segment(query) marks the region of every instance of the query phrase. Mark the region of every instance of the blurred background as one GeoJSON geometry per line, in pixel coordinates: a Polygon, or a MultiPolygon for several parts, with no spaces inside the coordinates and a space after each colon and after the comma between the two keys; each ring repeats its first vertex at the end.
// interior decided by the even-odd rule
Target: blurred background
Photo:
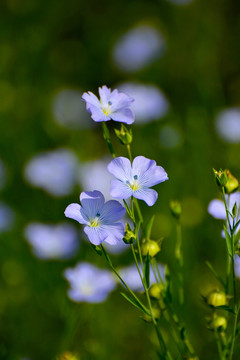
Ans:
{"type": "MultiPolygon", "coordinates": [[[[236,0],[149,0],[142,1],[51,0],[0,0],[0,117],[1,125],[0,160],[0,359],[15,360],[50,360],[67,351],[77,354],[81,360],[155,359],[152,345],[156,340],[152,327],[141,320],[138,314],[120,295],[118,290],[112,292],[103,304],[75,303],[67,297],[69,285],[63,275],[66,268],[74,268],[78,262],[89,262],[101,268],[105,267],[104,261],[91,248],[77,223],[64,217],[64,210],[69,203],[77,202],[81,190],[100,189],[109,200],[109,176],[106,172],[106,165],[110,159],[100,126],[92,121],[81,99],[82,93],[89,90],[97,94],[98,87],[104,85],[124,91],[135,99],[134,107],[136,120],[132,127],[134,135],[133,156],[142,155],[155,160],[166,169],[170,180],[158,186],[159,200],[153,208],[148,208],[142,201],[142,210],[147,221],[156,212],[153,234],[155,238],[164,237],[163,249],[157,260],[163,264],[168,264],[174,274],[175,264],[173,253],[175,241],[175,224],[170,215],[168,204],[171,199],[180,199],[183,209],[182,217],[185,261],[186,321],[190,336],[200,358],[211,359],[216,358],[216,346],[212,332],[207,331],[205,317],[210,314],[201,299],[201,294],[205,295],[218,284],[205,265],[206,260],[212,262],[220,274],[224,274],[226,265],[225,243],[221,236],[221,223],[206,213],[209,202],[219,196],[213,177],[212,168],[229,168],[236,177],[240,177],[239,161],[240,141],[240,3],[236,0]]],[[[116,249],[110,248],[114,264],[119,267],[131,266],[131,255],[126,245],[116,249]]],[[[126,156],[126,150],[112,137],[118,155],[126,156]]]]}

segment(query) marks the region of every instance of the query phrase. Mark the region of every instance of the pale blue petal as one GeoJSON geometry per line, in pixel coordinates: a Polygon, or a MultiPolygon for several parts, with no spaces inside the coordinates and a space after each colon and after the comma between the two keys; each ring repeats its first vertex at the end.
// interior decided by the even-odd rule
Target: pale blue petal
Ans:
{"type": "Polygon", "coordinates": [[[89,221],[88,220],[81,212],[81,207],[80,205],[76,203],[73,203],[68,206],[67,207],[64,213],[66,217],[73,219],[77,221],[81,224],[85,224],[89,221]]]}
{"type": "Polygon", "coordinates": [[[133,196],[138,199],[142,200],[146,202],[148,206],[150,206],[154,205],[157,200],[158,196],[158,194],[155,190],[146,188],[145,189],[141,189],[134,191],[133,196]]]}
{"type": "Polygon", "coordinates": [[[103,228],[106,233],[108,233],[108,235],[106,239],[105,238],[105,242],[111,245],[115,245],[119,243],[123,239],[124,235],[124,225],[121,223],[115,223],[115,224],[103,226],[100,228],[103,228]]]}
{"type": "Polygon", "coordinates": [[[104,114],[101,107],[100,109],[94,106],[90,105],[88,108],[88,110],[91,114],[92,119],[96,122],[108,121],[111,120],[111,117],[104,114]]]}
{"type": "Polygon", "coordinates": [[[98,227],[93,227],[85,226],[84,229],[85,234],[87,235],[91,243],[95,245],[99,245],[108,237],[108,233],[107,233],[102,229],[98,227]]]}
{"type": "Polygon", "coordinates": [[[121,109],[116,111],[112,113],[111,112],[111,116],[112,120],[119,122],[125,123],[127,124],[131,124],[133,123],[135,119],[133,111],[129,108],[123,108],[121,109]]]}
{"type": "MultiPolygon", "coordinates": [[[[239,207],[240,203],[240,192],[236,192],[230,195],[229,196],[229,211],[231,212],[233,207],[236,201],[237,207],[239,207]]],[[[228,203],[228,196],[226,196],[226,200],[228,203]]]]}
{"type": "Polygon", "coordinates": [[[215,199],[211,201],[208,207],[208,210],[209,214],[213,216],[214,218],[219,219],[225,220],[226,218],[226,213],[224,203],[223,201],[216,199],[215,199]]]}
{"type": "Polygon", "coordinates": [[[235,255],[234,263],[235,267],[235,273],[236,277],[240,279],[240,257],[237,255],[235,255]]]}
{"type": "Polygon", "coordinates": [[[82,95],[82,99],[87,103],[87,110],[89,105],[92,105],[98,108],[101,108],[101,106],[100,102],[97,97],[93,93],[89,91],[87,94],[86,92],[82,95]]]}
{"type": "Polygon", "coordinates": [[[111,186],[110,193],[113,198],[120,199],[127,199],[133,195],[133,192],[131,188],[125,183],[120,181],[121,180],[115,180],[115,179],[111,181],[111,186]]]}
{"type": "Polygon", "coordinates": [[[138,176],[139,184],[140,185],[144,187],[150,187],[160,183],[164,181],[168,180],[168,176],[166,172],[161,166],[157,166],[155,161],[144,157],[145,156],[138,156],[133,160],[132,171],[133,176],[136,175],[138,176]]]}
{"type": "Polygon", "coordinates": [[[129,181],[131,181],[131,163],[129,159],[124,157],[117,157],[109,163],[107,167],[108,171],[118,179],[124,182],[129,181]]]}
{"type": "Polygon", "coordinates": [[[124,108],[128,108],[132,103],[135,100],[122,92],[118,92],[117,90],[114,90],[109,100],[111,101],[112,105],[112,110],[113,112],[118,111],[124,108]]]}
{"type": "Polygon", "coordinates": [[[94,219],[97,215],[100,216],[101,210],[104,204],[105,199],[104,198],[103,194],[101,192],[94,190],[96,191],[88,192],[82,192],[80,196],[80,200],[83,208],[81,212],[83,214],[89,219],[94,219]]]}
{"type": "Polygon", "coordinates": [[[124,216],[126,211],[125,209],[118,201],[114,200],[109,200],[111,201],[106,202],[103,207],[101,211],[101,214],[99,219],[102,224],[111,224],[119,220],[124,216]]]}
{"type": "Polygon", "coordinates": [[[99,87],[99,93],[101,101],[102,104],[104,105],[108,105],[108,101],[110,100],[111,94],[111,89],[104,85],[105,86],[99,87]]]}

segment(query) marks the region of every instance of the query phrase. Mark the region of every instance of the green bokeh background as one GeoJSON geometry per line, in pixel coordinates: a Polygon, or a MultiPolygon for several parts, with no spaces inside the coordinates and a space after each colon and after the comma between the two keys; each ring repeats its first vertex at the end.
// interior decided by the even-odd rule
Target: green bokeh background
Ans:
{"type": "MultiPolygon", "coordinates": [[[[70,130],[55,124],[52,112],[53,97],[59,90],[67,88],[96,91],[103,84],[113,87],[124,80],[155,84],[161,88],[170,102],[170,111],[162,120],[142,125],[133,125],[134,139],[132,148],[134,156],[141,155],[154,159],[167,170],[170,180],[158,187],[159,200],[154,208],[142,207],[146,219],[157,213],[153,232],[156,237],[164,236],[163,250],[158,259],[174,271],[175,263],[172,255],[175,241],[175,227],[168,208],[169,199],[176,198],[182,201],[183,209],[184,255],[185,261],[186,321],[191,339],[201,359],[217,359],[217,351],[212,332],[206,330],[205,317],[209,314],[200,297],[217,285],[204,262],[211,261],[220,273],[224,274],[226,263],[226,247],[220,235],[222,225],[207,214],[207,204],[219,194],[213,179],[212,168],[229,168],[239,178],[239,144],[226,144],[217,137],[214,127],[214,120],[218,111],[225,107],[239,105],[240,81],[240,4],[238,0],[196,0],[186,6],[177,6],[164,0],[131,1],[63,0],[1,0],[0,7],[0,117],[1,124],[0,157],[8,168],[8,183],[1,193],[1,199],[11,206],[17,214],[14,229],[1,235],[0,244],[0,359],[15,360],[28,357],[32,360],[54,359],[65,350],[76,352],[81,360],[155,359],[153,348],[156,341],[152,327],[138,319],[139,314],[115,291],[104,304],[73,304],[66,296],[67,284],[62,275],[63,270],[81,260],[89,261],[104,267],[103,259],[97,256],[87,243],[83,242],[78,253],[72,260],[43,262],[33,257],[23,235],[24,226],[30,221],[57,222],[64,220],[63,210],[71,202],[76,202],[81,189],[77,187],[71,196],[57,198],[28,185],[23,178],[23,170],[27,161],[38,152],[64,147],[73,149],[81,161],[97,159],[108,152],[99,126],[84,130],[70,130]],[[145,23],[157,27],[166,39],[167,49],[165,55],[142,70],[129,74],[118,70],[112,60],[112,49],[118,38],[133,26],[145,23]],[[163,148],[159,141],[159,132],[166,123],[180,130],[183,140],[178,147],[171,149],[163,148]]],[[[115,265],[123,265],[132,262],[129,253],[114,257],[115,265]]],[[[125,150],[114,140],[118,154],[126,155],[125,150]]],[[[166,341],[171,343],[164,326],[166,341]]],[[[234,359],[238,359],[239,346],[234,359]]]]}

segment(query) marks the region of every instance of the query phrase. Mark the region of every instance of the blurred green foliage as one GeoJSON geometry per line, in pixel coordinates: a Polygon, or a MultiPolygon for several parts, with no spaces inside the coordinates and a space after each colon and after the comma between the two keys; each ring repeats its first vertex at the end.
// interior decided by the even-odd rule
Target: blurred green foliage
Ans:
{"type": "MultiPolygon", "coordinates": [[[[28,358],[35,360],[50,360],[67,350],[79,354],[80,360],[154,359],[153,343],[157,342],[151,326],[138,319],[138,314],[116,291],[103,305],[73,304],[66,296],[67,285],[62,276],[63,270],[82,259],[103,266],[102,259],[95,254],[87,243],[83,243],[76,257],[72,260],[43,262],[33,257],[23,235],[24,226],[31,221],[56,222],[63,220],[65,205],[77,201],[80,189],[76,188],[72,195],[64,198],[55,198],[43,191],[29,186],[23,178],[23,169],[27,161],[38,152],[63,147],[70,147],[76,152],[80,160],[96,159],[108,152],[99,126],[83,130],[70,130],[56,124],[53,119],[52,108],[53,97],[59,90],[67,88],[96,91],[103,83],[113,87],[123,81],[137,81],[155,84],[163,90],[170,102],[170,111],[161,121],[133,127],[133,153],[154,159],[168,171],[170,181],[158,187],[159,201],[153,209],[143,205],[144,214],[147,220],[157,211],[153,233],[156,238],[164,236],[163,250],[158,259],[174,270],[173,251],[175,239],[175,227],[168,208],[169,199],[178,198],[182,204],[184,230],[183,234],[185,266],[186,320],[190,335],[200,357],[211,360],[216,357],[216,347],[212,334],[207,330],[204,318],[208,313],[202,302],[200,294],[205,294],[217,284],[206,266],[204,261],[211,261],[221,274],[225,272],[226,256],[225,244],[220,235],[220,224],[207,215],[207,203],[218,194],[212,174],[212,168],[228,168],[239,178],[239,144],[225,144],[216,135],[214,129],[214,119],[218,110],[226,106],[239,105],[240,82],[239,60],[240,56],[240,3],[236,0],[196,0],[186,6],[177,6],[164,0],[118,1],[76,0],[50,1],[30,0],[1,0],[0,7],[0,114],[1,127],[0,156],[8,169],[8,184],[1,192],[1,199],[11,206],[16,213],[16,224],[12,230],[0,236],[0,359],[17,360],[28,358]],[[164,56],[147,67],[132,74],[127,74],[117,69],[112,60],[112,48],[119,36],[138,23],[149,23],[159,28],[167,42],[167,50],[164,56]],[[178,128],[183,138],[182,143],[176,148],[166,149],[161,146],[158,135],[164,123],[178,128]]],[[[130,253],[115,258],[116,265],[130,264],[130,253]]],[[[116,142],[117,153],[125,155],[123,147],[116,142]]],[[[238,358],[239,346],[234,359],[238,358]]]]}

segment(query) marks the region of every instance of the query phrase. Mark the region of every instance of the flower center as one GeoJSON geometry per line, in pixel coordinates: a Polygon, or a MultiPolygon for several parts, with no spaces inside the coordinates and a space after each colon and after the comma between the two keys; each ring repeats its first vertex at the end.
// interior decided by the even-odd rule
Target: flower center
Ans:
{"type": "Polygon", "coordinates": [[[90,218],[90,222],[89,226],[92,227],[99,227],[100,221],[99,222],[99,217],[98,214],[95,218],[91,219],[90,218]]]}
{"type": "Polygon", "coordinates": [[[108,101],[108,105],[102,106],[102,110],[105,115],[108,116],[111,112],[111,108],[110,108],[112,104],[112,102],[110,101],[108,101]]]}
{"type": "Polygon", "coordinates": [[[81,285],[79,291],[80,289],[80,291],[83,295],[88,296],[92,295],[94,292],[94,291],[91,285],[87,283],[81,285]]]}
{"type": "Polygon", "coordinates": [[[132,179],[131,184],[128,180],[127,183],[127,185],[134,191],[138,190],[139,188],[140,190],[140,186],[138,180],[138,175],[134,175],[133,177],[133,181],[132,179]]]}

